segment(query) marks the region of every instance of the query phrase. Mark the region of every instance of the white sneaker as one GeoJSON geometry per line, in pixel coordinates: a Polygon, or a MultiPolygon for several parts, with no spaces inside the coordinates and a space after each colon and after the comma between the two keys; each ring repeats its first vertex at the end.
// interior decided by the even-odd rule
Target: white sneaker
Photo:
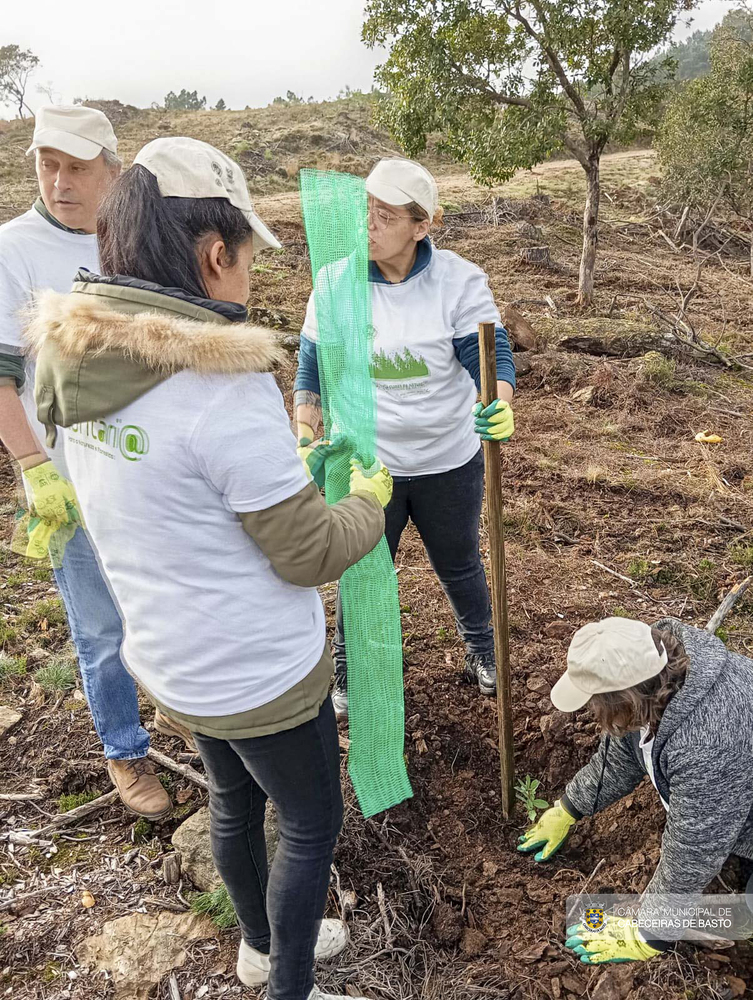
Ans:
{"type": "Polygon", "coordinates": [[[316,986],[314,986],[307,1000],[366,1000],[366,998],[360,997],[350,997],[345,995],[324,993],[316,986]]]}
{"type": "MultiPolygon", "coordinates": [[[[253,986],[267,983],[270,972],[270,958],[248,945],[245,941],[241,940],[236,971],[238,977],[244,985],[253,986]]],[[[349,940],[349,932],[344,922],[334,919],[323,919],[315,948],[315,961],[325,960],[336,956],[344,950],[349,940]]],[[[321,993],[322,998],[328,996],[321,993]]]]}

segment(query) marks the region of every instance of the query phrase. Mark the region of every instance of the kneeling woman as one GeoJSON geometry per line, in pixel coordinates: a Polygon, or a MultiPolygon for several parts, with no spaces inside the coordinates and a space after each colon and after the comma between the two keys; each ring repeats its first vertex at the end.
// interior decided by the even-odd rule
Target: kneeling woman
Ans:
{"type": "Polygon", "coordinates": [[[575,775],[562,797],[522,836],[519,851],[536,851],[535,860],[547,861],[564,842],[573,826],[582,816],[595,814],[630,793],[648,775],[667,811],[660,861],[646,891],[651,900],[644,902],[637,924],[613,917],[598,933],[579,925],[569,928],[567,945],[587,964],[648,959],[668,947],[667,935],[651,934],[648,914],[670,896],[702,893],[731,854],[753,860],[753,660],[728,651],[717,637],[668,617],[652,626],[628,619],[612,618],[580,628],[569,647],[567,671],[552,689],[551,700],[560,711],[573,712],[587,705],[605,734],[594,758],[575,775]]]}
{"type": "MultiPolygon", "coordinates": [[[[435,249],[428,234],[440,206],[434,177],[418,163],[403,159],[380,160],[365,182],[369,200],[368,224],[373,330],[373,375],[377,404],[377,452],[395,478],[394,496],[387,510],[385,534],[394,560],[407,520],[413,520],[452,608],[466,651],[464,674],[488,696],[496,691],[496,677],[489,594],[479,551],[479,523],[483,497],[484,467],[479,436],[501,441],[512,436],[515,371],[506,331],[497,325],[497,397],[483,413],[476,402],[480,385],[478,323],[501,322],[484,271],[451,251],[435,249]]],[[[321,397],[316,345],[318,330],[313,292],[303,325],[295,398],[299,442],[305,450],[321,432],[321,397]]],[[[346,655],[340,606],[334,645],[336,671],[333,701],[339,718],[347,716],[346,655]]]]}
{"type": "Polygon", "coordinates": [[[348,939],[342,923],[323,920],[333,851],[342,817],[337,728],[328,692],[332,666],[317,585],[333,580],[375,546],[381,536],[392,483],[385,469],[368,479],[354,465],[349,498],[328,508],[301,466],[281,394],[269,370],[277,355],[269,334],[245,323],[253,246],[280,246],[252,209],[241,168],[217,150],[193,139],[163,138],[145,145],[103,206],[98,231],[103,277],[81,272],[70,296],[47,294],[30,330],[39,351],[36,388],[39,411],[54,436],[55,424],[65,427],[65,453],[87,524],[125,620],[124,661],[155,702],[193,733],[208,775],[213,857],[237,911],[243,937],[237,973],[248,986],[268,981],[269,1000],[300,1000],[321,995],[313,983],[314,958],[337,955],[348,939]],[[266,799],[275,803],[281,840],[269,877],[263,828],[266,799]]]}

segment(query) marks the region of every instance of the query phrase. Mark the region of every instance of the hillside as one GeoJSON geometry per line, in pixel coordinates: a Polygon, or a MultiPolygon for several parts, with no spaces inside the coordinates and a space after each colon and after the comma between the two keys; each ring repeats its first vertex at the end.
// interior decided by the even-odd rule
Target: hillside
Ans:
{"type": "MultiPolygon", "coordinates": [[[[437,171],[446,222],[432,234],[436,246],[461,254],[486,269],[498,306],[515,332],[523,315],[535,333],[532,349],[516,351],[515,437],[502,453],[517,777],[541,779],[540,793],[551,803],[597,744],[596,725],[585,711],[569,717],[553,711],[548,692],[565,665],[568,641],[580,624],[613,614],[655,621],[666,615],[703,627],[729,589],[753,572],[753,301],[746,246],[710,225],[697,259],[684,244],[682,225],[662,208],[655,157],[649,150],[605,156],[596,303],[586,311],[576,306],[585,174],[573,161],[551,162],[492,189],[479,188],[463,171],[432,154],[424,161],[437,171]],[[681,339],[689,325],[718,355],[690,348],[681,339]],[[706,429],[722,439],[709,445],[695,440],[706,429]]],[[[346,817],[336,856],[329,912],[347,917],[354,945],[322,970],[322,987],[377,998],[529,1000],[727,1000],[753,988],[753,948],[743,941],[725,952],[683,943],[677,954],[643,964],[588,969],[563,948],[565,900],[581,890],[641,892],[659,860],[665,812],[648,782],[594,819],[586,819],[550,865],[537,865],[514,849],[527,820],[521,807],[507,824],[500,812],[496,705],[458,679],[464,649],[418,535],[410,526],[398,552],[406,699],[406,755],[415,798],[368,822],[359,813],[347,775],[345,730],[341,740],[346,817]]],[[[246,996],[234,976],[238,928],[206,932],[173,967],[150,961],[170,951],[157,934],[141,947],[113,940],[106,967],[132,979],[117,995],[111,974],[87,971],[81,944],[118,919],[181,921],[199,882],[185,848],[176,881],[172,834],[206,803],[206,790],[184,769],[162,774],[177,809],[158,823],[136,822],[116,803],[41,839],[34,836],[64,810],[111,789],[72,660],[65,617],[47,568],[27,564],[0,546],[0,701],[17,721],[0,740],[0,833],[14,849],[0,854],[0,990],[15,1000],[239,1000],[246,996]]],[[[294,174],[303,165],[364,172],[393,145],[370,124],[366,105],[351,101],[245,111],[168,114],[110,106],[126,163],[149,138],[174,132],[208,140],[244,162],[260,213],[283,242],[281,251],[260,253],[251,267],[252,319],[284,331],[283,341],[293,349],[312,282],[294,174]]],[[[26,209],[36,193],[31,165],[23,158],[31,123],[0,126],[0,220],[26,209]]],[[[753,657],[753,591],[748,591],[717,633],[732,649],[753,657]]],[[[12,463],[0,460],[0,502],[8,538],[15,509],[12,463]]],[[[156,749],[185,764],[178,740],[153,734],[156,749]]],[[[294,353],[278,374],[290,407],[294,353]]],[[[729,864],[722,885],[742,891],[743,874],[729,864]]],[[[331,625],[335,602],[333,584],[321,591],[331,625]]]]}

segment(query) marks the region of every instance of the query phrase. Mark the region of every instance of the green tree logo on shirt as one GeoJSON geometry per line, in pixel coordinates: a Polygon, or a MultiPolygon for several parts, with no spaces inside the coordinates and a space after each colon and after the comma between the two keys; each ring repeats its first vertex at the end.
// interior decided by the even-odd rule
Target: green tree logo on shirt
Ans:
{"type": "Polygon", "coordinates": [[[382,351],[374,353],[370,367],[370,372],[373,379],[378,380],[401,380],[423,378],[428,377],[430,373],[427,363],[421,355],[414,356],[408,347],[402,353],[398,352],[389,355],[382,351]]]}

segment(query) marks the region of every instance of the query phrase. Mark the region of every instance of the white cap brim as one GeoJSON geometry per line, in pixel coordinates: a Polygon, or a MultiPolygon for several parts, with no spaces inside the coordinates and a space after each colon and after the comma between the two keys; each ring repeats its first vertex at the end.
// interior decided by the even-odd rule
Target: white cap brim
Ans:
{"type": "Polygon", "coordinates": [[[550,693],[551,701],[557,710],[567,713],[574,712],[585,706],[593,695],[575,686],[566,671],[553,687],[550,693]]]}
{"type": "Polygon", "coordinates": [[[413,197],[394,185],[388,185],[367,177],[366,184],[367,193],[386,204],[398,206],[408,204],[414,201],[413,197]]]}
{"type": "Polygon", "coordinates": [[[244,210],[243,213],[253,231],[253,243],[255,251],[267,248],[276,249],[281,249],[281,244],[266,226],[255,211],[251,210],[244,210]]]}
{"type": "Polygon", "coordinates": [[[51,128],[46,128],[35,132],[31,146],[26,150],[27,157],[35,150],[39,148],[48,148],[62,152],[81,160],[92,160],[99,156],[104,147],[98,143],[84,137],[60,130],[51,128]]]}

